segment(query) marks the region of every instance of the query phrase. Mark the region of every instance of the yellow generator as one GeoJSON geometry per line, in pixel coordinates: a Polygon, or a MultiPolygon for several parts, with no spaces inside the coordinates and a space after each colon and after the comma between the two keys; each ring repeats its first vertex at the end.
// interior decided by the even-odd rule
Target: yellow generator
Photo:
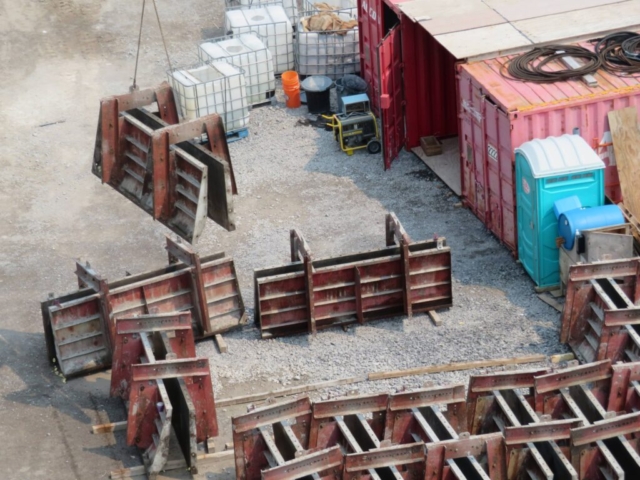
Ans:
{"type": "Polygon", "coordinates": [[[352,155],[355,150],[366,148],[370,154],[376,154],[380,152],[382,148],[379,131],[376,118],[370,110],[369,97],[365,94],[354,95],[342,97],[343,108],[341,113],[336,114],[331,117],[325,117],[331,119],[331,123],[327,125],[333,129],[335,140],[340,144],[341,149],[349,155],[352,155]]]}

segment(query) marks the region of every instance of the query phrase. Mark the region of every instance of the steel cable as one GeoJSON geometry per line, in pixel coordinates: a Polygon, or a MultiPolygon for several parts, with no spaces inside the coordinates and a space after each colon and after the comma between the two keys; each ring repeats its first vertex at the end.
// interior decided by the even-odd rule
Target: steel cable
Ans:
{"type": "Polygon", "coordinates": [[[606,36],[599,40],[595,46],[595,52],[600,56],[604,69],[609,73],[620,76],[628,76],[640,74],[640,56],[637,51],[638,43],[640,43],[640,37],[637,33],[631,32],[617,32],[606,36]],[[630,56],[627,52],[628,49],[632,56],[630,56]]]}
{"type": "Polygon", "coordinates": [[[510,59],[505,66],[509,75],[514,79],[522,81],[537,83],[549,83],[577,78],[594,73],[602,66],[601,56],[583,47],[572,45],[550,45],[542,47],[537,47],[529,51],[510,59]],[[551,62],[562,59],[564,57],[571,57],[584,60],[585,64],[576,69],[568,68],[551,70],[547,69],[551,62]]]}

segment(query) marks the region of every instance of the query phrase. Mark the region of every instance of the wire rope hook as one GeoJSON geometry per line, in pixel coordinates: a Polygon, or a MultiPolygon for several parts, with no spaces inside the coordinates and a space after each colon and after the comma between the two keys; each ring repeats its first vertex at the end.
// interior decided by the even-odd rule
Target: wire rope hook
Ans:
{"type": "MultiPolygon", "coordinates": [[[[146,5],[146,0],[143,0],[140,21],[139,33],[137,47],[135,65],[134,70],[133,83],[130,87],[130,93],[139,90],[137,83],[137,75],[141,42],[145,9],[146,5]]],[[[153,5],[159,29],[169,69],[171,72],[172,68],[170,58],[168,52],[167,46],[160,19],[156,3],[156,0],[152,0],[153,5]]]]}

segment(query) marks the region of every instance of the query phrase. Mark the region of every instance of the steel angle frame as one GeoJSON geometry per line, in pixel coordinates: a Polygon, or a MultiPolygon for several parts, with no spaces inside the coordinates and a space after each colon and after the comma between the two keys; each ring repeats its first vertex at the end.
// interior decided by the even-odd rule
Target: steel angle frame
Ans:
{"type": "Polygon", "coordinates": [[[182,315],[161,315],[121,319],[116,322],[117,339],[111,385],[111,394],[129,401],[127,428],[127,442],[144,450],[143,458],[148,475],[154,475],[163,469],[169,456],[170,436],[174,431],[189,470],[197,474],[197,443],[218,435],[218,426],[208,359],[195,357],[195,347],[189,319],[182,315]]]}
{"type": "Polygon", "coordinates": [[[614,362],[622,360],[636,361],[640,359],[640,337],[637,330],[640,326],[640,309],[635,303],[640,297],[640,259],[632,259],[601,262],[590,264],[575,265],[570,267],[566,301],[562,316],[561,341],[570,345],[576,356],[584,362],[589,362],[609,359],[614,362]]]}
{"type": "Polygon", "coordinates": [[[395,215],[391,213],[386,216],[386,248],[321,260],[315,260],[307,243],[297,230],[290,231],[291,263],[285,266],[262,269],[254,271],[255,299],[255,319],[263,338],[300,333],[314,333],[319,329],[356,323],[363,324],[367,321],[377,319],[447,307],[452,306],[451,273],[451,253],[444,238],[421,242],[412,242],[395,215]]]}
{"type": "Polygon", "coordinates": [[[167,242],[171,263],[162,269],[126,277],[110,283],[98,274],[87,264],[76,263],[76,273],[80,290],[71,294],[50,298],[41,304],[47,349],[49,359],[56,362],[64,376],[71,376],[107,368],[111,365],[115,332],[115,318],[159,313],[190,312],[196,339],[204,338],[227,331],[246,322],[246,315],[233,260],[222,253],[218,253],[200,258],[187,244],[174,241],[168,238],[167,242]]]}
{"type": "Polygon", "coordinates": [[[219,116],[214,114],[179,125],[175,101],[171,87],[165,82],[154,89],[147,89],[123,95],[104,98],[101,102],[92,171],[98,177],[187,241],[195,243],[203,230],[207,216],[227,230],[235,230],[232,196],[237,190],[223,124],[219,116]],[[207,138],[206,149],[193,140],[206,134],[207,138]],[[152,104],[157,104],[157,115],[145,107],[152,104]]]}

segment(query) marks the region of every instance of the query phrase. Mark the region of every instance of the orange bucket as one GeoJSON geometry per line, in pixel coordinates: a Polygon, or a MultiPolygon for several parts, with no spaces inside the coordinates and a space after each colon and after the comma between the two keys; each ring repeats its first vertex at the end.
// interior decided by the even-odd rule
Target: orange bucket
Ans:
{"type": "Polygon", "coordinates": [[[300,95],[300,86],[298,74],[294,71],[284,71],[281,76],[283,89],[286,99],[286,106],[289,108],[298,108],[301,106],[300,95]]]}

